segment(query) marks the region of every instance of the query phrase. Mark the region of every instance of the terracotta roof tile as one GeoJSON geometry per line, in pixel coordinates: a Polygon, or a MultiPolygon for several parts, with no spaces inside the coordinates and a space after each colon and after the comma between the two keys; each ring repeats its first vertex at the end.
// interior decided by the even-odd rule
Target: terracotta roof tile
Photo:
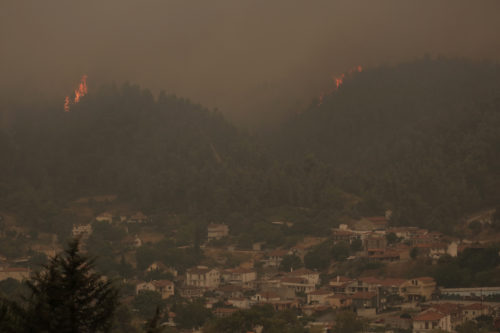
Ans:
{"type": "Polygon", "coordinates": [[[436,321],[446,316],[445,314],[431,310],[431,311],[424,312],[419,314],[415,317],[412,319],[415,321],[436,321]]]}

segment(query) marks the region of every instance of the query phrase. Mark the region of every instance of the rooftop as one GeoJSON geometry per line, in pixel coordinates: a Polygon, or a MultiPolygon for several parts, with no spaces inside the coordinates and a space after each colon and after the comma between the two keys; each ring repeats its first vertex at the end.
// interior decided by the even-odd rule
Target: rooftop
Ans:
{"type": "Polygon", "coordinates": [[[436,321],[446,316],[445,314],[435,311],[431,311],[433,310],[425,312],[419,314],[415,317],[412,319],[415,321],[436,321]]]}

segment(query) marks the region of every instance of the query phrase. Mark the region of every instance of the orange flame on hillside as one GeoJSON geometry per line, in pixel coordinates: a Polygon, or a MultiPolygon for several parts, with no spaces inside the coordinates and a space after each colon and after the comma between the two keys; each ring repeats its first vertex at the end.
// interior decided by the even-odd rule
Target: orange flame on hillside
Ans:
{"type": "Polygon", "coordinates": [[[87,82],[87,75],[83,75],[77,89],[74,90],[75,97],[74,98],[72,102],[69,96],[65,96],[64,110],[65,112],[69,112],[71,103],[75,104],[79,102],[81,98],[87,94],[88,93],[87,82]]]}
{"type": "Polygon", "coordinates": [[[75,89],[75,94],[74,103],[78,103],[81,97],[85,96],[88,92],[86,80],[87,80],[87,75],[83,75],[81,82],[78,87],[78,89],[75,89]]]}
{"type": "Polygon", "coordinates": [[[337,91],[342,85],[343,84],[346,77],[350,76],[356,73],[362,72],[363,69],[362,66],[357,66],[355,67],[350,69],[345,73],[343,73],[338,76],[333,76],[332,78],[334,82],[335,86],[332,90],[326,93],[325,92],[321,92],[318,98],[318,106],[322,105],[323,100],[326,95],[330,95],[337,91]]]}
{"type": "Polygon", "coordinates": [[[64,110],[65,112],[69,112],[70,108],[70,100],[69,96],[67,96],[65,97],[64,110]]]}

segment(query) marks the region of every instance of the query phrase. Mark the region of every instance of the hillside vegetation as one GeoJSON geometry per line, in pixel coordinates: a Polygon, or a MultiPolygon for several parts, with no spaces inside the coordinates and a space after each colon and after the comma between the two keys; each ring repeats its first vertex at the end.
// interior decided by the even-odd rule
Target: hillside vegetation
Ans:
{"type": "Polygon", "coordinates": [[[161,94],[157,99],[148,91],[132,85],[105,86],[91,92],[67,114],[60,105],[23,107],[9,106],[8,123],[1,126],[0,143],[0,211],[19,213],[21,223],[49,230],[53,227],[61,207],[81,196],[111,193],[150,214],[177,214],[195,217],[204,223],[211,221],[224,221],[233,225],[233,231],[269,218],[294,219],[298,231],[319,233],[338,223],[340,217],[379,214],[390,207],[394,213],[393,224],[410,224],[448,230],[464,215],[476,210],[497,205],[500,201],[500,70],[496,65],[463,61],[425,59],[393,67],[374,68],[354,75],[318,106],[316,102],[307,110],[283,122],[280,128],[259,137],[250,135],[231,125],[219,114],[172,95],[161,94]]]}
{"type": "Polygon", "coordinates": [[[433,228],[448,228],[466,213],[499,204],[500,198],[500,66],[444,59],[433,61],[424,59],[419,61],[390,68],[385,67],[368,70],[352,77],[337,91],[326,97],[320,106],[313,105],[310,109],[295,117],[285,124],[274,142],[276,151],[287,161],[298,161],[308,154],[331,166],[341,188],[364,198],[363,210],[374,213],[390,207],[395,212],[393,223],[410,224],[433,228]]]}

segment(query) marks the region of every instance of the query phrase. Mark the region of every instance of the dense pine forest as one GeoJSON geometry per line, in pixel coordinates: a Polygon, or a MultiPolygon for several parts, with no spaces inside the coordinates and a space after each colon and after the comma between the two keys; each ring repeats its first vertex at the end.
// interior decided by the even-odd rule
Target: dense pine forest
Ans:
{"type": "Polygon", "coordinates": [[[297,232],[319,233],[339,223],[342,217],[381,214],[387,209],[393,210],[392,224],[411,225],[451,231],[456,222],[474,211],[497,206],[500,202],[500,67],[494,64],[445,59],[424,59],[396,66],[369,69],[348,77],[339,89],[324,97],[322,102],[315,100],[308,109],[285,120],[276,129],[247,133],[228,122],[219,112],[209,110],[186,99],[164,93],[155,98],[151,92],[131,84],[102,86],[93,90],[67,113],[62,106],[29,101],[21,106],[11,104],[2,106],[0,142],[0,211],[13,212],[19,215],[21,223],[45,230],[54,230],[61,221],[60,208],[82,196],[114,193],[123,201],[154,216],[173,215],[188,216],[201,222],[222,221],[230,224],[236,230],[271,217],[296,221],[297,232]]]}

